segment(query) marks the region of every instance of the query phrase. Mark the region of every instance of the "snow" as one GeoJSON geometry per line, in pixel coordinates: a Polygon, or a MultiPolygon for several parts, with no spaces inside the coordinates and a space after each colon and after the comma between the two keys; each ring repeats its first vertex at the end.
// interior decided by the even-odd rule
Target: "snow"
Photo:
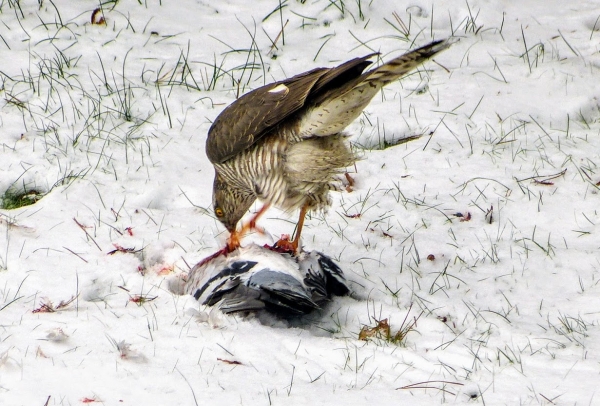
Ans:
{"type": "MultiPolygon", "coordinates": [[[[600,159],[600,10],[596,1],[409,1],[247,1],[107,2],[102,8],[106,26],[89,23],[97,1],[0,2],[0,193],[32,189],[45,194],[36,204],[13,210],[0,210],[0,405],[149,404],[412,404],[600,404],[598,388],[600,353],[600,222],[599,205],[600,159]],[[455,34],[461,40],[416,73],[385,88],[348,129],[362,159],[349,172],[355,183],[351,192],[333,193],[330,211],[309,216],[303,232],[304,247],[331,255],[344,271],[354,294],[335,299],[322,310],[299,320],[229,316],[201,307],[191,296],[173,294],[167,287],[184,276],[192,266],[224,245],[226,232],[211,215],[212,168],[203,151],[209,123],[237,96],[266,83],[377,51],[385,61],[415,47],[455,34]],[[415,327],[399,343],[380,338],[359,341],[360,329],[373,327],[386,318],[393,334],[416,319],[415,327]],[[418,139],[385,148],[401,138],[417,135],[418,139]]],[[[293,230],[296,214],[270,210],[259,223],[271,234],[248,236],[243,243],[271,243],[293,230]]]]}

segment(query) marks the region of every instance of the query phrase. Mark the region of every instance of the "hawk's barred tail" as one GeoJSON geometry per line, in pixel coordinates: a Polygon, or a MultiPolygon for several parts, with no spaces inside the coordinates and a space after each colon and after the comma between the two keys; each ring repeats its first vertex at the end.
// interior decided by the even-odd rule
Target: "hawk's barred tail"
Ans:
{"type": "Polygon", "coordinates": [[[315,97],[312,101],[312,106],[301,118],[297,133],[303,138],[330,136],[340,132],[356,119],[381,88],[393,81],[400,78],[416,68],[438,53],[448,48],[453,41],[446,39],[436,41],[417,49],[404,54],[376,68],[366,72],[342,85],[331,89],[315,97]]]}
{"type": "Polygon", "coordinates": [[[402,55],[372,70],[365,73],[366,78],[362,85],[371,85],[380,88],[401,77],[413,70],[438,53],[448,48],[453,43],[448,39],[436,41],[402,55]]]}

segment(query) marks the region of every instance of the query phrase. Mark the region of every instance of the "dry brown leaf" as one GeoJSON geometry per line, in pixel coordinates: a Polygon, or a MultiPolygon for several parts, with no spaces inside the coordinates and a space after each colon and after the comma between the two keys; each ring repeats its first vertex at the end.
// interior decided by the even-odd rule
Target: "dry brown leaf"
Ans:
{"type": "Polygon", "coordinates": [[[240,362],[235,360],[229,360],[218,358],[217,359],[217,360],[227,364],[234,365],[244,365],[240,362]]]}

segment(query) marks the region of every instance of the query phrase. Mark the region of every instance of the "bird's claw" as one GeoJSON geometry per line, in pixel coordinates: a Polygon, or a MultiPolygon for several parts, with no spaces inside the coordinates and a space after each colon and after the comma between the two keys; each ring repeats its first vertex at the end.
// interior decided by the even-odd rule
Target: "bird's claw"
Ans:
{"type": "Polygon", "coordinates": [[[283,253],[290,253],[294,255],[299,254],[299,242],[297,239],[291,240],[289,235],[282,235],[281,238],[270,248],[275,251],[283,253]]]}
{"type": "Polygon", "coordinates": [[[246,234],[252,231],[255,231],[262,235],[266,233],[264,229],[256,225],[256,221],[252,220],[249,223],[243,224],[240,230],[231,232],[231,233],[227,241],[227,244],[225,248],[226,252],[229,253],[234,251],[241,246],[241,240],[244,236],[246,234]]]}
{"type": "Polygon", "coordinates": [[[222,255],[227,255],[239,248],[241,244],[240,245],[241,234],[234,231],[230,235],[225,246],[213,254],[203,259],[198,265],[204,265],[214,259],[222,255]]]}
{"type": "Polygon", "coordinates": [[[241,246],[241,234],[234,231],[230,235],[227,241],[226,245],[227,246],[222,249],[226,253],[230,253],[234,251],[241,246]]]}

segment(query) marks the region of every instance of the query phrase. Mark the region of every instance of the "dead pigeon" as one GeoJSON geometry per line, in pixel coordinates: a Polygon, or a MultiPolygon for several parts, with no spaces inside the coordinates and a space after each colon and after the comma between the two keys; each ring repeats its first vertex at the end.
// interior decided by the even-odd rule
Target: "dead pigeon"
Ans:
{"type": "Polygon", "coordinates": [[[262,247],[252,244],[246,247],[242,247],[229,254],[216,256],[208,261],[202,261],[192,269],[184,286],[184,293],[191,294],[203,305],[216,306],[224,313],[245,312],[264,310],[284,316],[303,315],[320,308],[334,295],[341,296],[350,293],[342,270],[326,255],[317,251],[303,252],[297,255],[278,252],[270,247],[262,247]]]}

